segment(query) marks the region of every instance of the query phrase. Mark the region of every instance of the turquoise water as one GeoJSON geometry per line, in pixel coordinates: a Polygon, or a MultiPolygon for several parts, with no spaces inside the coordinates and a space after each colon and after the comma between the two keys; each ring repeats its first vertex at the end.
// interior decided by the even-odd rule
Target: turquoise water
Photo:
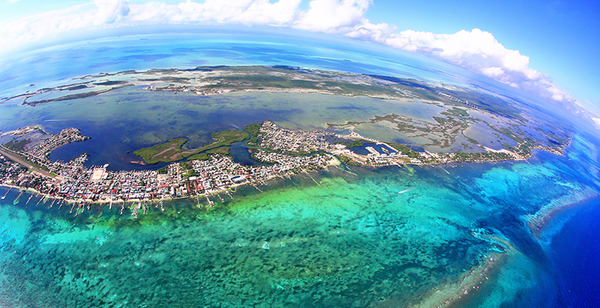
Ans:
{"type": "Polygon", "coordinates": [[[543,154],[533,163],[480,164],[430,167],[392,167],[375,170],[354,168],[352,173],[333,167],[330,171],[272,182],[260,193],[251,187],[241,188],[225,203],[208,212],[204,201],[188,200],[167,203],[163,212],[151,205],[147,213],[135,221],[126,209],[121,217],[118,208],[95,207],[74,218],[64,206],[61,210],[34,197],[26,204],[28,197],[26,193],[13,205],[17,193],[11,190],[0,209],[1,259],[2,276],[0,293],[4,305],[19,307],[47,306],[108,307],[179,306],[216,307],[383,307],[409,305],[425,307],[438,290],[446,291],[444,299],[460,299],[460,306],[485,307],[515,306],[526,298],[528,303],[541,304],[549,299],[529,292],[541,289],[552,294],[559,294],[548,256],[537,238],[532,235],[523,219],[524,215],[534,213],[545,205],[589,189],[563,165],[565,158],[543,154]],[[476,278],[481,282],[466,295],[460,281],[476,278]],[[469,274],[478,265],[487,269],[469,274]],[[496,258],[497,265],[488,262],[490,257],[496,258]]]}

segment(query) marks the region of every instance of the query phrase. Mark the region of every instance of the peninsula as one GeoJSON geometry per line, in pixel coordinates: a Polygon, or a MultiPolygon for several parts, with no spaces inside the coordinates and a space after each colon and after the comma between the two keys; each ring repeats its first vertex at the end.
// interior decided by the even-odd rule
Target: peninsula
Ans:
{"type": "Polygon", "coordinates": [[[178,138],[172,139],[165,143],[146,148],[140,149],[134,152],[134,154],[142,158],[146,164],[154,164],[160,162],[171,162],[180,160],[199,153],[216,149],[222,147],[229,146],[236,142],[240,142],[249,138],[249,134],[246,131],[238,130],[233,131],[225,130],[211,134],[211,136],[214,140],[213,142],[204,146],[194,149],[185,150],[181,147],[187,142],[187,138],[178,138]]]}
{"type": "MultiPolygon", "coordinates": [[[[403,144],[381,141],[365,137],[355,132],[344,135],[323,130],[305,131],[285,129],[270,121],[265,121],[261,124],[250,124],[245,130],[216,132],[212,135],[215,140],[211,143],[196,149],[186,150],[181,148],[187,139],[177,137],[163,144],[135,151],[149,164],[159,161],[171,161],[169,165],[157,171],[108,171],[106,165],[87,168],[83,165],[87,158],[86,154],[66,163],[50,161],[48,157],[51,150],[67,143],[88,140],[77,129],[68,128],[55,135],[46,133],[40,127],[26,127],[6,134],[14,136],[11,141],[1,147],[0,166],[0,185],[32,190],[44,197],[45,202],[57,203],[59,208],[68,203],[75,216],[92,203],[120,204],[121,210],[125,209],[127,201],[134,217],[149,202],[180,198],[201,197],[206,200],[206,209],[213,208],[215,197],[223,201],[222,193],[233,199],[230,190],[241,185],[251,185],[260,191],[267,181],[276,177],[288,177],[301,172],[324,169],[328,166],[342,163],[370,167],[410,164],[422,165],[469,161],[475,162],[525,159],[531,156],[532,145],[524,143],[510,150],[496,151],[490,150],[484,153],[445,153],[418,152],[403,144]],[[231,143],[247,140],[252,136],[253,158],[265,164],[256,166],[246,166],[236,162],[227,155],[231,143]],[[361,154],[353,151],[362,146],[369,154],[361,154]],[[42,132],[42,136],[32,140],[31,135],[42,132]],[[187,160],[179,161],[187,156],[187,160]]],[[[559,150],[535,146],[544,150],[557,152],[559,150]]]]}

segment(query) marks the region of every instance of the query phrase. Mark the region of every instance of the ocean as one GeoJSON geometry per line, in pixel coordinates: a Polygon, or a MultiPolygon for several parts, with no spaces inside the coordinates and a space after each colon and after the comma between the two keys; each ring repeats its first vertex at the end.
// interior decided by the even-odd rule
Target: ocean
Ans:
{"type": "Polygon", "coordinates": [[[594,231],[598,197],[553,215],[547,232],[556,233],[549,239],[533,235],[523,219],[549,202],[561,201],[586,187],[560,167],[565,158],[542,154],[542,160],[532,163],[472,164],[430,167],[390,167],[379,169],[356,168],[349,170],[333,167],[328,171],[272,182],[260,193],[251,186],[239,188],[225,203],[209,209],[203,200],[194,199],[166,202],[164,212],[150,203],[146,214],[135,220],[128,210],[119,216],[120,206],[93,206],[76,217],[69,211],[70,204],[61,206],[24,194],[13,204],[18,192],[13,190],[2,200],[0,234],[3,281],[0,285],[0,298],[5,305],[17,307],[50,306],[102,306],[293,307],[392,307],[405,306],[426,307],[442,293],[444,298],[435,302],[442,304],[446,301],[465,307],[577,307],[593,302],[598,281],[597,266],[593,266],[598,246],[594,231]]]}
{"type": "Polygon", "coordinates": [[[596,198],[580,205],[564,214],[569,219],[564,224],[562,228],[552,239],[549,254],[558,277],[560,288],[555,307],[596,307],[600,301],[600,295],[597,291],[600,287],[600,266],[598,259],[600,252],[600,241],[598,237],[600,227],[597,222],[600,215],[600,200],[596,198]]]}

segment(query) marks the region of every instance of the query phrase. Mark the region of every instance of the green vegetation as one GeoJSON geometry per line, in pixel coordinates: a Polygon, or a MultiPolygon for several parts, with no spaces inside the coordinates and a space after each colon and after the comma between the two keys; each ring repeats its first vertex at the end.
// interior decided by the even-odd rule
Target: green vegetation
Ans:
{"type": "Polygon", "coordinates": [[[257,138],[261,125],[262,124],[254,123],[256,124],[251,124],[246,126],[244,129],[245,131],[249,132],[251,137],[248,141],[248,143],[256,144],[258,142],[258,138],[257,138]]]}
{"type": "Polygon", "coordinates": [[[248,141],[247,143],[251,144],[255,144],[258,143],[258,138],[256,137],[251,137],[248,141]]]}
{"type": "Polygon", "coordinates": [[[525,140],[518,135],[516,134],[510,129],[506,127],[503,127],[497,128],[493,126],[490,126],[491,128],[497,132],[514,140],[519,143],[521,143],[525,141],[525,140]]]}
{"type": "Polygon", "coordinates": [[[445,103],[465,105],[469,107],[472,107],[490,112],[490,113],[513,119],[517,119],[524,120],[521,111],[504,100],[495,96],[475,91],[456,91],[445,89],[441,89],[438,91],[461,101],[458,103],[451,100],[442,99],[445,103]]]}
{"type": "Polygon", "coordinates": [[[343,144],[347,146],[349,148],[357,147],[361,147],[365,144],[363,143],[369,143],[369,141],[361,139],[359,139],[351,142],[345,141],[335,141],[334,144],[343,144]]]}
{"type": "Polygon", "coordinates": [[[118,81],[112,81],[111,80],[107,81],[94,83],[94,85],[106,86],[115,85],[126,84],[129,82],[120,80],[118,81]]]}
{"type": "Polygon", "coordinates": [[[63,101],[77,99],[90,97],[94,96],[124,87],[133,86],[133,84],[127,84],[125,85],[121,85],[113,87],[112,88],[98,91],[93,91],[63,96],[51,99],[45,99],[37,101],[28,101],[26,98],[23,102],[23,105],[38,106],[36,105],[44,104],[56,101],[63,101]]]}
{"type": "Polygon", "coordinates": [[[180,162],[179,165],[184,171],[187,170],[191,170],[193,165],[192,164],[191,162],[185,161],[184,162],[180,162]]]}
{"type": "Polygon", "coordinates": [[[19,140],[21,141],[16,141],[16,138],[4,144],[5,147],[14,151],[23,151],[25,150],[25,146],[31,142],[29,139],[19,140]]]}
{"type": "Polygon", "coordinates": [[[447,124],[453,126],[461,126],[464,128],[468,128],[468,123],[451,118],[438,117],[434,116],[433,119],[441,125],[445,125],[447,124]]]}
{"type": "MultiPolygon", "coordinates": [[[[350,121],[345,121],[347,122],[343,124],[327,123],[326,124],[328,128],[333,127],[341,127],[351,125],[357,125],[365,123],[366,122],[350,121]]],[[[375,119],[379,119],[381,117],[375,116],[375,119]]]]}
{"type": "Polygon", "coordinates": [[[537,145],[533,139],[529,138],[526,139],[528,140],[524,140],[524,142],[519,144],[519,146],[515,148],[513,147],[508,146],[507,148],[514,150],[516,152],[521,155],[526,156],[530,155],[532,151],[536,146],[537,145]]]}
{"type": "MultiPolygon", "coordinates": [[[[228,130],[221,131],[211,134],[211,136],[215,141],[207,145],[194,149],[186,150],[181,147],[187,142],[187,138],[178,138],[172,139],[165,143],[153,146],[154,147],[145,148],[134,151],[135,155],[142,158],[146,164],[154,164],[160,162],[171,162],[180,160],[198,153],[207,151],[225,146],[229,146],[236,142],[239,142],[249,138],[249,134],[247,132],[239,130],[232,131],[228,130]]],[[[229,148],[227,148],[227,153],[229,152],[229,148]]]]}
{"type": "MultiPolygon", "coordinates": [[[[255,89],[262,90],[270,88],[286,89],[293,88],[297,88],[331,92],[335,94],[350,95],[352,96],[363,95],[395,97],[405,97],[393,88],[380,82],[376,82],[369,84],[354,83],[340,80],[338,74],[333,74],[321,71],[311,71],[311,74],[304,77],[298,78],[298,74],[308,72],[307,70],[276,67],[250,66],[243,66],[239,67],[232,67],[210,68],[211,72],[215,70],[227,72],[236,72],[236,75],[224,75],[216,74],[205,79],[211,84],[198,90],[209,89],[255,89]]],[[[182,84],[189,82],[189,79],[184,82],[178,82],[182,84]]],[[[344,74],[341,75],[345,77],[354,78],[344,74]]],[[[165,69],[163,73],[170,73],[165,69]]],[[[200,66],[198,69],[203,70],[200,66]]]]}
{"type": "Polygon", "coordinates": [[[360,140],[356,140],[349,143],[347,145],[348,148],[358,147],[362,147],[363,146],[363,142],[367,142],[367,141],[359,139],[360,140]]]}
{"type": "Polygon", "coordinates": [[[256,123],[252,124],[250,124],[245,127],[244,130],[248,132],[252,136],[256,137],[258,135],[261,125],[262,124],[256,123]]]}
{"type": "Polygon", "coordinates": [[[466,137],[468,141],[474,144],[478,144],[480,143],[476,140],[472,138],[468,137],[466,137]]]}
{"type": "Polygon", "coordinates": [[[158,174],[167,174],[168,172],[168,166],[163,166],[165,167],[161,167],[159,170],[158,168],[158,174]]]}
{"type": "Polygon", "coordinates": [[[338,158],[342,163],[347,165],[348,163],[349,165],[352,161],[349,157],[341,155],[338,158]]]}
{"type": "Polygon", "coordinates": [[[448,116],[465,117],[469,117],[469,116],[468,112],[464,109],[455,107],[452,107],[452,108],[440,113],[440,114],[448,116]]]}
{"type": "Polygon", "coordinates": [[[206,153],[211,154],[215,154],[228,155],[230,150],[230,148],[228,147],[222,147],[214,149],[213,149],[206,152],[206,153]]]}
{"type": "Polygon", "coordinates": [[[249,134],[247,132],[240,130],[231,131],[227,130],[222,131],[211,134],[211,137],[216,140],[212,143],[200,148],[197,152],[201,152],[209,150],[223,146],[229,146],[236,142],[239,142],[249,138],[249,134]]]}
{"type": "Polygon", "coordinates": [[[87,86],[85,85],[76,85],[69,87],[63,90],[71,91],[83,89],[87,88],[87,86]]]}
{"type": "Polygon", "coordinates": [[[195,160],[208,160],[209,158],[208,154],[204,153],[200,153],[193,155],[189,157],[188,156],[188,161],[195,160]]]}
{"type": "Polygon", "coordinates": [[[494,161],[509,160],[514,158],[510,154],[502,152],[494,152],[472,153],[467,153],[460,151],[454,152],[455,158],[454,156],[455,161],[461,162],[480,161],[494,161]]]}
{"type": "Polygon", "coordinates": [[[388,144],[400,152],[401,154],[406,155],[411,158],[418,158],[419,156],[418,152],[417,152],[413,150],[407,146],[406,145],[393,142],[388,143],[388,144]]]}
{"type": "Polygon", "coordinates": [[[183,144],[187,142],[187,138],[176,138],[168,141],[168,142],[150,147],[141,149],[134,151],[135,155],[142,158],[146,164],[154,164],[160,162],[172,162],[180,159],[185,157],[181,157],[184,152],[182,149],[183,144]]]}

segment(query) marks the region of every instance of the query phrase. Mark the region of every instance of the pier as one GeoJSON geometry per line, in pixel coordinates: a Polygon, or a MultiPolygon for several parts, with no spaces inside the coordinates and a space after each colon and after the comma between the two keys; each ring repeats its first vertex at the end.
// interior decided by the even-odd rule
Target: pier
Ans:
{"type": "Polygon", "coordinates": [[[4,196],[1,197],[1,198],[3,201],[11,190],[12,188],[11,186],[7,192],[6,192],[4,196]]]}

